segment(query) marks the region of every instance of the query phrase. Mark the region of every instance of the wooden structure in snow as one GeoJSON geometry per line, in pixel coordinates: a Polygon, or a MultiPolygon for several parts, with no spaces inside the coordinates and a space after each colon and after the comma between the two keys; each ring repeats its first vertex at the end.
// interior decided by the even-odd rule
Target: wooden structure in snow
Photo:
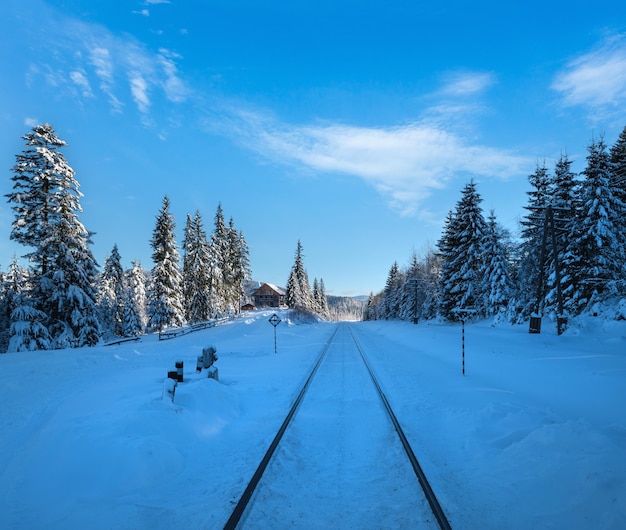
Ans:
{"type": "Polygon", "coordinates": [[[272,284],[264,283],[252,294],[256,308],[257,307],[284,307],[286,304],[286,291],[283,289],[272,284]]]}

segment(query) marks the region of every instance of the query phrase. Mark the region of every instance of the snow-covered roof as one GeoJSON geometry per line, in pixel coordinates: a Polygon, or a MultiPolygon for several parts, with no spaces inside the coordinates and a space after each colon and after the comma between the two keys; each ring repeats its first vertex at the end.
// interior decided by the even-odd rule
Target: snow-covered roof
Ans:
{"type": "Polygon", "coordinates": [[[259,290],[263,285],[266,285],[279,294],[284,295],[286,295],[286,290],[273,284],[264,282],[259,286],[259,290]]]}

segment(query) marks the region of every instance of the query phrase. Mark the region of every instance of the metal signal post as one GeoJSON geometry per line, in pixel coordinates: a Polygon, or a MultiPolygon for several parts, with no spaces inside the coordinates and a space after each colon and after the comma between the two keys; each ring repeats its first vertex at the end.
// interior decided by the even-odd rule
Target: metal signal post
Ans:
{"type": "Polygon", "coordinates": [[[281,321],[281,320],[275,313],[270,317],[269,321],[272,325],[274,329],[274,347],[275,353],[277,353],[276,332],[276,328],[281,321]]]}

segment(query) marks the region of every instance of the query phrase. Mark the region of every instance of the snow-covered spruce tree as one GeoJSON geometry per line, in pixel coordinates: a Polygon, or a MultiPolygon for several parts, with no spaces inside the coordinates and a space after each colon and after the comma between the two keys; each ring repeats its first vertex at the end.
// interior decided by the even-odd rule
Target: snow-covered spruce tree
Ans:
{"type": "Polygon", "coordinates": [[[537,165],[535,172],[527,177],[532,189],[527,193],[528,201],[525,209],[529,211],[520,223],[522,227],[521,234],[522,240],[519,250],[518,266],[516,273],[515,292],[511,318],[516,322],[520,323],[527,319],[535,309],[536,303],[537,286],[539,279],[541,252],[543,237],[543,216],[546,207],[551,202],[551,179],[545,162],[541,165],[537,165]]]}
{"type": "Polygon", "coordinates": [[[420,318],[422,306],[425,298],[424,279],[424,273],[422,265],[415,251],[411,257],[411,262],[404,276],[404,281],[401,290],[400,299],[399,318],[403,320],[410,321],[420,318]]]}
{"type": "MultiPolygon", "coordinates": [[[[610,151],[611,169],[611,187],[614,195],[622,204],[626,205],[626,127],[625,127],[612,147],[610,151]]],[[[626,233],[626,214],[621,219],[622,223],[620,229],[622,233],[626,233]]]]}
{"type": "Polygon", "coordinates": [[[29,293],[33,291],[28,272],[18,265],[17,258],[13,258],[10,268],[5,276],[4,287],[6,318],[5,323],[6,337],[3,337],[3,351],[15,352],[42,349],[50,349],[51,345],[48,331],[44,324],[46,317],[44,313],[34,308],[30,305],[29,293]]]}
{"type": "Polygon", "coordinates": [[[132,268],[125,273],[125,282],[126,288],[124,300],[123,331],[123,335],[127,337],[137,336],[142,334],[147,324],[146,309],[145,273],[138,261],[132,261],[132,268]]]}
{"type": "Polygon", "coordinates": [[[580,258],[580,284],[574,294],[578,307],[583,308],[605,296],[613,294],[616,288],[616,281],[622,277],[624,262],[623,238],[619,231],[620,221],[617,216],[624,211],[622,205],[612,192],[611,181],[611,165],[605,142],[601,139],[592,141],[588,147],[587,165],[583,173],[584,178],[581,184],[581,206],[579,221],[579,235],[576,240],[577,254],[580,258]]]}
{"type": "Polygon", "coordinates": [[[124,307],[126,295],[126,288],[124,274],[124,270],[121,264],[121,257],[116,243],[109,256],[105,258],[99,284],[99,293],[98,300],[101,318],[102,326],[108,333],[117,336],[123,336],[124,307]]]}
{"type": "Polygon", "coordinates": [[[327,294],[326,296],[325,286],[323,278],[320,278],[318,285],[318,297],[319,313],[322,317],[326,319],[330,318],[330,313],[327,294]]]}
{"type": "Polygon", "coordinates": [[[13,312],[11,316],[10,335],[10,339],[7,352],[15,352],[41,350],[46,350],[51,349],[51,340],[47,329],[43,322],[46,317],[44,313],[28,305],[28,299],[21,300],[18,306],[13,312]]]}
{"type": "Polygon", "coordinates": [[[249,249],[243,233],[237,230],[234,226],[232,217],[229,222],[228,233],[229,253],[228,251],[229,263],[227,271],[227,283],[229,287],[227,299],[229,304],[233,309],[235,313],[241,312],[241,304],[245,294],[244,282],[251,277],[251,273],[249,255],[249,249]]]}
{"type": "Polygon", "coordinates": [[[76,198],[76,206],[61,205],[61,221],[58,225],[51,247],[56,249],[56,265],[54,272],[50,271],[42,280],[43,292],[50,292],[47,314],[52,320],[49,330],[56,348],[92,346],[98,343],[101,335],[98,311],[96,301],[97,297],[96,284],[98,273],[97,265],[89,247],[92,242],[89,234],[78,220],[73,211],[78,207],[77,198],[72,195],[66,195],[65,199],[71,204],[76,198]]]}
{"type": "Polygon", "coordinates": [[[453,263],[451,258],[458,243],[454,229],[454,211],[449,211],[445,220],[441,238],[437,242],[440,271],[439,282],[437,291],[438,295],[437,314],[452,314],[451,312],[454,307],[454,301],[449,294],[450,286],[448,279],[452,276],[453,272],[452,265],[453,263]]]}
{"type": "Polygon", "coordinates": [[[487,220],[487,228],[484,238],[484,264],[483,278],[485,282],[484,290],[485,296],[484,302],[486,315],[504,316],[511,296],[512,287],[509,270],[509,261],[506,252],[506,247],[503,243],[500,235],[502,230],[497,223],[494,211],[492,210],[487,220]]]}
{"type": "Polygon", "coordinates": [[[183,249],[184,253],[183,264],[183,291],[185,307],[185,315],[188,322],[192,324],[209,320],[211,313],[209,294],[210,276],[210,264],[209,245],[206,233],[204,229],[200,212],[197,210],[193,218],[188,213],[184,234],[183,249]]]}
{"type": "Polygon", "coordinates": [[[21,138],[26,141],[26,148],[22,154],[16,156],[16,164],[13,168],[13,192],[7,195],[15,216],[12,226],[11,238],[24,246],[32,248],[24,257],[28,258],[37,280],[48,272],[49,267],[54,265],[54,257],[46,254],[45,242],[51,239],[53,230],[58,220],[58,193],[74,184],[74,171],[67,163],[60,149],[68,144],[56,136],[55,132],[51,125],[45,123],[37,126],[21,138]]]}
{"type": "Polygon", "coordinates": [[[5,275],[0,269],[0,353],[6,352],[9,338],[8,331],[10,323],[10,316],[11,310],[8,309],[6,290],[6,284],[5,275]]]}
{"type": "MultiPolygon", "coordinates": [[[[567,155],[561,155],[555,166],[554,176],[552,180],[550,200],[554,210],[556,247],[561,279],[561,292],[565,312],[576,314],[577,310],[573,304],[575,291],[579,282],[578,274],[580,260],[576,243],[578,238],[580,201],[579,183],[576,176],[571,169],[572,162],[567,155]]],[[[546,307],[557,307],[557,295],[555,269],[555,263],[552,245],[550,241],[547,263],[547,280],[548,288],[545,298],[546,307]]]]}
{"type": "Polygon", "coordinates": [[[313,299],[310,285],[307,273],[303,262],[302,243],[298,240],[294,263],[291,270],[287,285],[286,302],[288,307],[309,310],[313,310],[313,299]]]}
{"type": "Polygon", "coordinates": [[[438,315],[439,300],[442,271],[442,258],[440,254],[436,252],[432,247],[426,250],[423,260],[423,272],[425,280],[423,284],[424,294],[424,301],[421,310],[421,318],[432,319],[438,315]]]}
{"type": "Polygon", "coordinates": [[[174,218],[169,211],[170,204],[169,199],[166,195],[163,200],[163,205],[156,219],[156,223],[151,244],[153,251],[152,257],[154,264],[151,276],[151,284],[148,296],[148,324],[151,329],[160,331],[169,326],[179,326],[183,324],[184,315],[181,284],[182,280],[179,263],[179,254],[174,232],[175,226],[174,218]]]}
{"type": "Polygon", "coordinates": [[[462,197],[459,202],[439,245],[443,261],[440,295],[440,310],[443,317],[448,320],[457,320],[454,309],[473,309],[479,316],[485,314],[486,308],[484,304],[484,283],[482,279],[482,273],[484,269],[484,235],[487,229],[480,205],[482,200],[476,189],[474,181],[466,185],[462,192],[462,197]]]}
{"type": "Polygon", "coordinates": [[[402,291],[402,286],[404,282],[404,276],[397,262],[394,262],[390,268],[384,290],[383,291],[383,297],[379,312],[378,318],[391,319],[398,319],[400,315],[400,307],[402,291]]]}
{"type": "MultiPolygon", "coordinates": [[[[12,227],[11,238],[34,250],[26,254],[32,265],[32,291],[24,297],[26,310],[15,313],[27,317],[23,325],[35,322],[38,330],[41,314],[45,315],[43,323],[52,339],[50,346],[57,348],[92,345],[99,341],[100,335],[96,304],[95,281],[97,274],[97,265],[90,249],[92,234],[87,231],[78,218],[81,194],[74,170],[69,166],[60,150],[67,143],[57,137],[52,126],[46,123],[35,127],[23,138],[26,142],[26,150],[16,157],[17,162],[13,169],[13,192],[7,195],[15,215],[12,227]],[[31,319],[28,315],[37,313],[37,319],[31,319]]],[[[46,341],[31,341],[30,345],[44,344],[46,341]]]]}
{"type": "Polygon", "coordinates": [[[302,307],[303,294],[302,294],[299,282],[296,273],[292,268],[289,275],[287,283],[286,292],[286,300],[287,306],[291,308],[302,307]]]}
{"type": "Polygon", "coordinates": [[[229,257],[228,238],[228,233],[224,218],[222,207],[219,203],[214,218],[214,228],[211,235],[209,247],[210,263],[210,284],[209,288],[211,312],[213,317],[217,317],[225,315],[227,311],[227,289],[225,269],[227,261],[229,257]]]}
{"type": "MultiPolygon", "coordinates": [[[[611,149],[610,153],[611,163],[611,171],[610,186],[613,194],[617,202],[617,208],[620,210],[617,215],[618,229],[621,239],[621,244],[622,248],[626,253],[626,126],[611,149]]],[[[626,295],[626,254],[621,257],[623,261],[620,290],[622,295],[626,295]]]]}
{"type": "Polygon", "coordinates": [[[313,296],[313,309],[316,313],[320,314],[320,299],[319,286],[318,281],[316,276],[313,281],[312,298],[313,296]]]}
{"type": "Polygon", "coordinates": [[[313,287],[313,310],[320,316],[325,319],[328,319],[330,314],[329,309],[327,297],[325,292],[325,288],[324,284],[323,279],[318,280],[317,278],[314,278],[313,287]]]}

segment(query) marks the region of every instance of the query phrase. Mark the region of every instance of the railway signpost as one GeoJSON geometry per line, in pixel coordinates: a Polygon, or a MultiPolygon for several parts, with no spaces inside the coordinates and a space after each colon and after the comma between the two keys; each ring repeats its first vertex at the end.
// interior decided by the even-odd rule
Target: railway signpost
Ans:
{"type": "Polygon", "coordinates": [[[272,325],[274,329],[274,347],[275,353],[277,353],[276,334],[276,328],[281,321],[281,320],[275,313],[270,317],[269,321],[272,325]]]}
{"type": "Polygon", "coordinates": [[[462,326],[462,374],[465,375],[465,333],[464,329],[466,317],[476,313],[475,309],[457,308],[452,310],[452,312],[458,314],[461,320],[462,326]]]}

